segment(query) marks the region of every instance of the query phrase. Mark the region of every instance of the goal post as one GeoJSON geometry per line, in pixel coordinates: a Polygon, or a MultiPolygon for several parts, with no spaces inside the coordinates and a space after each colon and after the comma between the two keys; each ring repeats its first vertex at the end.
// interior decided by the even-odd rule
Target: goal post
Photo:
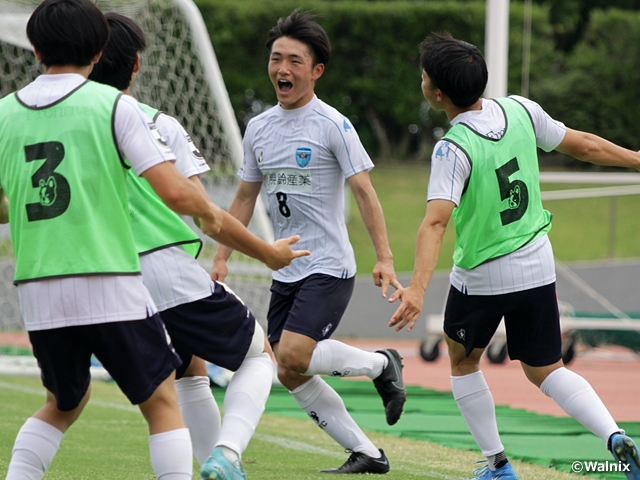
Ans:
{"type": "MultiPolygon", "coordinates": [[[[236,174],[241,165],[243,154],[241,134],[203,18],[192,0],[97,0],[97,4],[104,12],[116,11],[132,18],[141,25],[146,34],[147,48],[141,55],[141,70],[132,89],[132,95],[141,101],[179,119],[211,167],[211,172],[202,177],[202,181],[213,201],[224,208],[228,207],[240,182],[236,174]]],[[[0,97],[6,96],[31,82],[42,72],[26,36],[26,23],[40,0],[0,0],[0,97]]],[[[230,260],[229,275],[226,281],[247,304],[262,323],[266,321],[270,280],[270,270],[262,264],[235,252],[230,260]]],[[[0,332],[22,329],[16,290],[11,283],[15,265],[8,226],[0,226],[0,332]]],[[[273,242],[273,233],[263,197],[259,197],[253,218],[249,226],[251,231],[268,242],[273,242]]],[[[205,245],[200,260],[205,269],[209,269],[216,245],[210,238],[201,235],[205,245]]]]}

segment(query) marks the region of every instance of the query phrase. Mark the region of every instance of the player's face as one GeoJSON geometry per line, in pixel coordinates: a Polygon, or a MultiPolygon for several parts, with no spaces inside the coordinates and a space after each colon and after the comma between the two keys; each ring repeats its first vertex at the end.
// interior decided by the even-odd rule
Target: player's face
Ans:
{"type": "Polygon", "coordinates": [[[287,37],[280,37],[272,45],[268,67],[269,77],[275,89],[277,97],[283,109],[294,109],[302,107],[313,98],[315,81],[321,76],[324,70],[324,64],[313,65],[313,58],[306,44],[295,39],[287,37]]]}
{"type": "Polygon", "coordinates": [[[440,97],[440,90],[433,85],[430,79],[425,70],[422,70],[422,81],[421,86],[423,94],[425,98],[429,103],[431,107],[434,111],[438,111],[442,109],[439,107],[440,97]]]}

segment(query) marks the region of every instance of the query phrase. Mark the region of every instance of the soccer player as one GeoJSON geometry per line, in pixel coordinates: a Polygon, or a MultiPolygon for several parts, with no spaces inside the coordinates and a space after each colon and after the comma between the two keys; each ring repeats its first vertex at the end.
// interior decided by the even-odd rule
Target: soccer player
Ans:
{"type": "MultiPolygon", "coordinates": [[[[42,479],[67,431],[81,413],[90,396],[90,358],[94,353],[132,403],[138,405],[149,426],[151,464],[158,480],[186,480],[192,478],[192,449],[189,434],[181,417],[174,385],[174,371],[181,363],[172,346],[148,290],[144,286],[130,225],[125,185],[127,163],[149,182],[165,203],[176,212],[197,217],[204,233],[244,248],[244,227],[216,206],[173,167],[174,154],[159,138],[152,122],[135,101],[112,88],[86,80],[109,36],[109,27],[101,11],[90,0],[46,0],[37,7],[27,23],[27,35],[46,72],[24,88],[0,100],[0,182],[9,202],[9,219],[16,260],[15,276],[23,317],[46,390],[45,405],[24,423],[16,438],[6,479],[42,479]]],[[[287,245],[281,249],[267,245],[263,255],[275,267],[289,263],[295,255],[287,245]]]]}
{"type": "Polygon", "coordinates": [[[555,285],[554,257],[547,233],[551,226],[551,215],[542,207],[536,147],[559,151],[583,161],[604,165],[640,169],[640,154],[620,147],[595,135],[571,129],[549,117],[538,104],[520,96],[482,100],[488,76],[485,62],[478,48],[444,33],[429,35],[421,45],[422,90],[433,111],[444,111],[453,127],[434,147],[428,193],[426,214],[418,233],[414,273],[408,287],[395,292],[388,301],[402,300],[390,321],[389,326],[412,329],[422,309],[424,295],[437,261],[444,232],[451,217],[457,230],[450,289],[445,312],[444,329],[450,357],[452,392],[464,419],[487,461],[486,465],[475,472],[475,479],[518,479],[507,458],[497,428],[493,399],[479,366],[480,358],[503,316],[507,332],[508,350],[511,359],[520,361],[526,377],[561,406],[566,412],[603,440],[615,458],[629,465],[628,479],[640,480],[638,451],[634,442],[618,426],[587,380],[562,366],[561,335],[555,285]]]}
{"type": "MultiPolygon", "coordinates": [[[[192,438],[194,454],[201,466],[204,479],[246,478],[240,458],[253,434],[263,412],[270,391],[273,374],[272,353],[263,330],[245,305],[222,283],[213,281],[195,260],[202,244],[199,237],[152,192],[147,181],[130,172],[127,177],[127,193],[129,197],[133,235],[140,257],[143,281],[151,293],[183,364],[176,373],[179,406],[192,438]],[[220,413],[211,392],[203,358],[236,373],[226,389],[224,421],[220,427],[220,413]]],[[[144,31],[133,20],[117,13],[112,12],[105,14],[110,28],[110,38],[88,79],[111,85],[127,95],[140,68],[140,53],[146,46],[144,31]]],[[[205,191],[198,177],[210,170],[206,162],[177,120],[145,105],[141,105],[154,120],[158,129],[177,156],[175,167],[200,189],[205,191]]]]}
{"type": "MultiPolygon", "coordinates": [[[[333,108],[318,99],[314,92],[315,83],[323,73],[331,54],[330,41],[324,29],[313,20],[310,14],[296,10],[286,18],[281,18],[268,34],[267,48],[270,52],[268,71],[278,99],[278,105],[251,120],[244,135],[244,161],[239,173],[242,182],[228,211],[246,224],[250,221],[261,186],[265,186],[276,238],[286,237],[293,230],[305,233],[300,244],[313,253],[273,275],[272,293],[268,315],[268,338],[274,350],[278,365],[278,379],[288,388],[299,405],[325,432],[352,454],[340,468],[323,471],[331,473],[385,473],[390,469],[387,457],[365,435],[348,413],[341,398],[319,375],[346,376],[367,376],[372,379],[383,400],[387,422],[394,425],[400,417],[406,397],[400,355],[393,349],[367,352],[330,339],[338,325],[353,292],[356,269],[354,254],[349,242],[344,216],[344,185],[346,177],[356,198],[363,220],[376,250],[377,260],[373,273],[375,284],[382,287],[382,295],[386,297],[388,286],[398,287],[387,237],[383,213],[368,174],[373,165],[350,122],[333,108]]],[[[214,279],[223,280],[227,272],[226,261],[232,250],[222,246],[216,253],[212,275],[214,279]]]]}

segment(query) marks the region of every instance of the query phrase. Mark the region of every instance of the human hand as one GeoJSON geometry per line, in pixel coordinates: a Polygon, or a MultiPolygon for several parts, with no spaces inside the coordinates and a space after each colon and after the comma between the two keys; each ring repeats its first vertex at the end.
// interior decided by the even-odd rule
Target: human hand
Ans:
{"type": "Polygon", "coordinates": [[[372,273],[373,277],[374,285],[382,288],[382,294],[383,298],[387,298],[388,287],[390,285],[396,289],[402,288],[402,286],[396,277],[392,259],[386,259],[384,260],[378,260],[375,265],[372,273]]]}
{"type": "Polygon", "coordinates": [[[272,244],[273,251],[270,259],[264,263],[273,270],[278,270],[286,266],[290,265],[293,260],[300,257],[310,255],[310,251],[306,250],[292,250],[291,246],[299,241],[301,235],[295,235],[290,237],[277,240],[272,244]]]}
{"type": "Polygon", "coordinates": [[[406,326],[408,331],[412,330],[422,311],[424,300],[424,290],[410,285],[406,288],[401,288],[394,293],[389,299],[389,303],[393,303],[400,298],[401,303],[392,317],[388,325],[390,327],[396,326],[395,331],[400,331],[406,326]]]}
{"type": "Polygon", "coordinates": [[[228,274],[228,268],[226,260],[215,257],[214,258],[212,270],[210,275],[212,279],[216,281],[223,282],[228,274]]]}

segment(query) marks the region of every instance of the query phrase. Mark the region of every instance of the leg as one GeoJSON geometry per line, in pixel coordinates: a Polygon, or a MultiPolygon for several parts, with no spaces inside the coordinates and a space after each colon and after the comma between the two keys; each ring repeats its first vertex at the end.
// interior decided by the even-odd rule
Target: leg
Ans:
{"type": "Polygon", "coordinates": [[[608,410],[592,387],[584,378],[565,368],[561,360],[557,363],[543,367],[533,367],[522,362],[523,369],[528,379],[537,386],[548,396],[554,399],[563,410],[604,441],[606,446],[612,453],[615,459],[629,465],[630,472],[626,472],[628,480],[640,480],[640,458],[637,447],[631,438],[627,437],[614,420],[608,410]]]}
{"type": "Polygon", "coordinates": [[[220,435],[221,423],[220,411],[212,393],[206,369],[206,364],[203,359],[193,356],[192,360],[183,377],[175,381],[175,386],[178,393],[178,404],[183,418],[189,430],[194,454],[200,465],[204,463],[213,450],[220,435]]]}
{"type": "MultiPolygon", "coordinates": [[[[334,389],[332,388],[317,375],[307,376],[289,368],[280,361],[282,357],[292,359],[292,352],[296,352],[303,358],[309,358],[312,353],[315,341],[307,337],[284,330],[280,342],[274,345],[274,350],[278,364],[278,377],[285,387],[289,389],[298,404],[323,430],[345,449],[362,455],[357,456],[363,461],[373,459],[384,461],[384,456],[366,436],[347,411],[343,401],[334,389]]],[[[388,469],[388,462],[379,466],[388,469]]]]}
{"type": "Polygon", "coordinates": [[[265,407],[271,388],[273,373],[272,352],[263,330],[256,322],[253,338],[245,359],[232,378],[227,388],[224,401],[224,416],[219,439],[216,443],[215,448],[201,469],[201,475],[203,479],[245,478],[245,473],[242,466],[241,457],[254,434],[265,407]]]}
{"type": "Polygon", "coordinates": [[[65,432],[78,418],[91,395],[88,389],[77,408],[70,411],[62,411],[57,408],[56,400],[53,394],[47,389],[46,404],[29,419],[25,423],[18,434],[13,449],[11,461],[9,465],[6,480],[37,480],[43,477],[58,449],[65,432]]]}
{"type": "Polygon", "coordinates": [[[344,377],[359,376],[366,376],[373,380],[375,386],[383,400],[388,424],[393,425],[398,421],[402,413],[403,406],[406,401],[406,393],[402,376],[402,360],[398,352],[392,348],[375,352],[368,352],[331,339],[322,340],[316,343],[312,338],[284,330],[281,341],[295,346],[289,351],[285,350],[281,362],[288,369],[307,376],[321,374],[344,377]],[[298,341],[288,341],[288,335],[298,335],[303,338],[298,341]]]}
{"type": "Polygon", "coordinates": [[[150,398],[139,405],[140,409],[148,424],[150,433],[149,442],[151,461],[153,469],[158,480],[192,480],[192,447],[188,429],[186,428],[181,416],[177,400],[177,393],[174,387],[174,380],[175,376],[173,373],[159,385],[150,398]]]}
{"type": "Polygon", "coordinates": [[[505,451],[499,437],[495,413],[495,407],[491,393],[482,373],[479,368],[479,361],[485,349],[474,349],[469,357],[466,356],[465,348],[445,334],[445,339],[448,346],[451,368],[451,376],[452,392],[461,413],[471,433],[481,450],[483,455],[489,458],[505,451]]]}
{"type": "Polygon", "coordinates": [[[533,367],[521,362],[524,371],[528,379],[548,396],[554,399],[563,410],[578,421],[593,433],[601,438],[607,444],[611,435],[621,431],[601,400],[591,386],[584,378],[565,368],[561,360],[551,365],[542,367],[533,367]]]}
{"type": "MultiPolygon", "coordinates": [[[[383,452],[377,449],[349,415],[341,398],[326,382],[309,370],[313,355],[317,345],[329,337],[338,326],[353,291],[354,279],[339,279],[328,275],[314,274],[300,281],[290,284],[274,281],[271,288],[272,293],[268,316],[269,340],[273,346],[278,366],[278,377],[304,411],[329,435],[344,448],[354,452],[337,473],[383,473],[389,470],[388,462],[383,452]]],[[[382,367],[383,355],[373,354],[382,367]]]]}

